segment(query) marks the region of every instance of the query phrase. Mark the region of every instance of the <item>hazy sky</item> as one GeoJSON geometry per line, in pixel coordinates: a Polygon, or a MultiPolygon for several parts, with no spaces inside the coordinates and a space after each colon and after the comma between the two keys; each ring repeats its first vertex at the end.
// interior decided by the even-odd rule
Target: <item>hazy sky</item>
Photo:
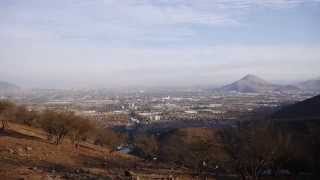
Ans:
{"type": "Polygon", "coordinates": [[[142,85],[189,85],[220,84],[232,81],[248,73],[255,74],[272,81],[290,82],[319,77],[320,71],[320,0],[0,0],[0,80],[10,81],[25,87],[45,87],[49,88],[76,87],[104,87],[142,85]]]}

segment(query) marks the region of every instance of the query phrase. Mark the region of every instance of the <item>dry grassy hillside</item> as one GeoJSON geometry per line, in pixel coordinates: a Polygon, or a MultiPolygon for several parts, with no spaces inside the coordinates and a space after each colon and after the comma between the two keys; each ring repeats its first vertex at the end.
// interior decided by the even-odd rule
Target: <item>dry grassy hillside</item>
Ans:
{"type": "Polygon", "coordinates": [[[190,176],[181,176],[181,174],[186,174],[183,170],[171,169],[162,164],[148,163],[136,157],[115,152],[111,153],[109,149],[83,142],[77,150],[68,139],[58,146],[50,143],[46,140],[46,134],[41,130],[18,124],[11,123],[8,129],[0,133],[0,175],[1,179],[57,179],[136,179],[138,175],[140,179],[194,179],[190,176]]]}

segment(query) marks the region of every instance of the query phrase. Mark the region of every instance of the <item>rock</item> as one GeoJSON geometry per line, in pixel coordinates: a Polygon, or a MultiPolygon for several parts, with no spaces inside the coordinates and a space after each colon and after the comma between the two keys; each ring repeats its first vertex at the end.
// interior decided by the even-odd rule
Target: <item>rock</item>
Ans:
{"type": "Polygon", "coordinates": [[[17,152],[18,156],[22,156],[23,157],[28,155],[22,152],[18,152],[18,154],[17,152]]]}
{"type": "Polygon", "coordinates": [[[31,151],[33,149],[30,147],[26,147],[27,152],[28,151],[31,151]]]}
{"type": "Polygon", "coordinates": [[[17,151],[19,152],[23,152],[24,151],[23,148],[18,148],[17,151]]]}
{"type": "Polygon", "coordinates": [[[56,178],[54,178],[49,175],[47,175],[47,180],[54,180],[56,178]]]}
{"type": "Polygon", "coordinates": [[[14,150],[10,148],[8,148],[8,152],[11,154],[15,153],[14,152],[14,150]]]}

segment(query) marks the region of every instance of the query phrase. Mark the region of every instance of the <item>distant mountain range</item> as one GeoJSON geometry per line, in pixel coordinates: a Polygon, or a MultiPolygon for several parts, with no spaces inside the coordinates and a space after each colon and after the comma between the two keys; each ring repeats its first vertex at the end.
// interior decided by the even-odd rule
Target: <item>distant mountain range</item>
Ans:
{"type": "Polygon", "coordinates": [[[275,113],[273,114],[273,118],[284,119],[290,119],[295,118],[293,119],[302,118],[306,119],[311,118],[320,118],[320,95],[308,99],[291,105],[290,105],[281,109],[275,113]]]}
{"type": "Polygon", "coordinates": [[[297,91],[301,90],[297,87],[292,85],[278,85],[270,83],[263,79],[254,75],[249,74],[247,75],[241,79],[233,83],[224,86],[218,89],[219,91],[232,92],[251,93],[261,93],[279,91],[297,91]]]}
{"type": "Polygon", "coordinates": [[[308,91],[320,92],[320,78],[312,80],[310,80],[297,84],[298,87],[303,90],[308,91]]]}
{"type": "Polygon", "coordinates": [[[0,92],[5,92],[16,91],[20,89],[20,87],[14,84],[2,81],[0,81],[0,92]]]}
{"type": "MultiPolygon", "coordinates": [[[[249,74],[239,80],[227,85],[223,86],[219,88],[215,88],[214,91],[227,92],[253,93],[279,92],[294,92],[303,91],[312,92],[316,92],[320,93],[320,77],[317,79],[309,80],[293,85],[280,85],[271,83],[255,75],[249,74]]],[[[21,89],[20,87],[12,83],[4,81],[0,81],[0,92],[13,92],[17,91],[21,89]]]]}

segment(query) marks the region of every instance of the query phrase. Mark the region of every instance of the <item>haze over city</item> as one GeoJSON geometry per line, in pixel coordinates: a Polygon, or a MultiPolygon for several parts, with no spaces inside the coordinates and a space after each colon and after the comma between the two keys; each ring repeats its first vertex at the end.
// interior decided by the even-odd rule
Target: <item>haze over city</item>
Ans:
{"type": "Polygon", "coordinates": [[[320,0],[284,0],[272,1],[234,0],[230,1],[224,0],[213,1],[209,0],[161,0],[157,1],[147,0],[94,0],[90,1],[78,0],[69,1],[61,0],[50,1],[38,0],[21,1],[17,0],[1,0],[0,5],[0,74],[1,80],[9,81],[28,88],[57,88],[108,87],[145,86],[178,86],[209,85],[216,86],[232,82],[249,73],[257,75],[269,81],[281,83],[293,83],[319,77],[320,57],[320,0]]]}

